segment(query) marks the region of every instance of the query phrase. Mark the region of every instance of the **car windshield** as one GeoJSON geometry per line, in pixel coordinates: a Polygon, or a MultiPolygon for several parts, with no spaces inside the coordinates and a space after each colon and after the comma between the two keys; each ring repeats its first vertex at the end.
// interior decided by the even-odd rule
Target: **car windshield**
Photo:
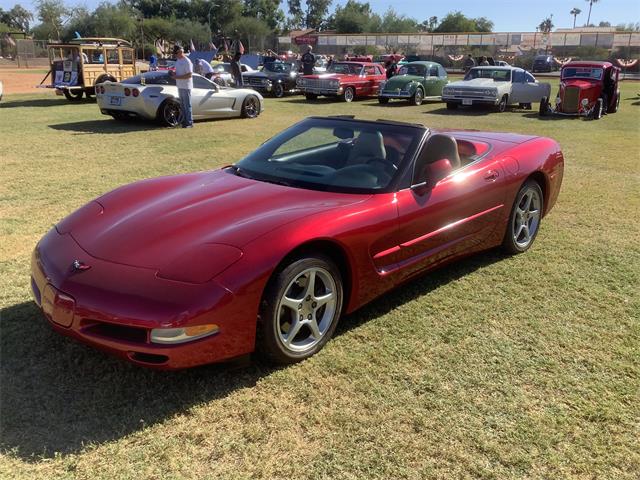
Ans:
{"type": "Polygon", "coordinates": [[[264,65],[264,70],[267,71],[279,73],[286,73],[290,72],[292,68],[291,64],[278,62],[272,62],[264,65]]]}
{"type": "Polygon", "coordinates": [[[130,77],[122,81],[121,83],[128,84],[132,84],[141,85],[141,78],[144,78],[144,83],[147,85],[175,85],[175,80],[168,75],[170,74],[166,71],[155,71],[153,72],[148,72],[143,74],[130,77]]]}
{"type": "Polygon", "coordinates": [[[465,75],[464,80],[470,80],[478,78],[483,78],[492,79],[495,81],[511,81],[511,70],[502,68],[473,68],[465,75]]]}
{"type": "Polygon", "coordinates": [[[565,67],[562,71],[562,79],[575,78],[585,78],[590,79],[601,80],[603,75],[603,68],[579,67],[565,67]]]}
{"type": "Polygon", "coordinates": [[[406,75],[425,76],[427,71],[426,66],[422,65],[417,65],[407,64],[400,68],[398,75],[406,75]]]}
{"type": "Polygon", "coordinates": [[[359,75],[362,69],[362,65],[351,63],[333,63],[327,70],[328,73],[348,74],[353,75],[359,75]]]}
{"type": "Polygon", "coordinates": [[[219,73],[230,72],[230,64],[222,63],[223,64],[218,64],[214,66],[213,65],[213,69],[214,73],[219,73]]]}
{"type": "Polygon", "coordinates": [[[387,191],[394,179],[413,155],[425,129],[411,126],[330,118],[308,118],[284,131],[235,164],[232,169],[236,175],[249,177],[257,180],[308,189],[350,193],[373,193],[387,191]]]}

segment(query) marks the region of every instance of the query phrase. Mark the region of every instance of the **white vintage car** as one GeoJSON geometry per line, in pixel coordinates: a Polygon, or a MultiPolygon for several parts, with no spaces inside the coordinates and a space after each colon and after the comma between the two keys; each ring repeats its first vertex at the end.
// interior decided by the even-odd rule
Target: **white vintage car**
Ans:
{"type": "MultiPolygon", "coordinates": [[[[175,79],[170,76],[168,71],[156,71],[142,74],[126,79],[121,82],[106,82],[96,85],[96,97],[101,113],[112,116],[115,120],[124,120],[131,117],[138,117],[150,120],[157,120],[168,126],[176,126],[181,122],[182,114],[175,79]]],[[[219,86],[202,76],[194,73],[191,97],[193,120],[236,117],[252,118],[257,117],[263,110],[263,97],[256,91],[249,89],[236,89],[219,86]]]]}
{"type": "Polygon", "coordinates": [[[446,102],[448,109],[455,109],[460,105],[471,105],[480,104],[493,105],[498,112],[504,112],[509,105],[518,105],[524,108],[531,109],[531,104],[539,102],[543,99],[548,100],[551,92],[551,84],[538,82],[532,74],[520,68],[512,67],[482,66],[471,68],[462,81],[453,82],[444,87],[442,94],[442,100],[446,102]]]}

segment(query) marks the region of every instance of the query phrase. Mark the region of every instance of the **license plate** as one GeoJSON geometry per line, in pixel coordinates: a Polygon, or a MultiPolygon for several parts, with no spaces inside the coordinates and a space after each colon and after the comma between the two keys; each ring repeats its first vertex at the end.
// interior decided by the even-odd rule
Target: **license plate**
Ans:
{"type": "Polygon", "coordinates": [[[463,99],[462,102],[463,105],[472,105],[472,100],[470,99],[463,99]]]}
{"type": "Polygon", "coordinates": [[[119,97],[112,96],[110,99],[110,103],[111,105],[115,105],[117,106],[121,105],[121,98],[119,97]]]}

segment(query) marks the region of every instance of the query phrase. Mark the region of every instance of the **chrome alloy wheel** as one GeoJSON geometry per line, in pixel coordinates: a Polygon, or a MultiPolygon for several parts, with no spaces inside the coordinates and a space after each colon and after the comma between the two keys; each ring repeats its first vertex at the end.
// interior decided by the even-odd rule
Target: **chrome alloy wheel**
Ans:
{"type": "Polygon", "coordinates": [[[276,312],[277,318],[274,324],[276,336],[286,349],[298,353],[310,350],[318,344],[329,330],[336,316],[337,296],[336,284],[332,276],[327,270],[317,267],[312,267],[303,271],[293,280],[289,283],[277,305],[276,312]]]}
{"type": "Polygon", "coordinates": [[[526,249],[534,239],[540,223],[541,207],[542,204],[539,190],[529,187],[523,193],[518,204],[516,206],[515,213],[512,220],[512,237],[515,244],[521,249],[526,249]]]}
{"type": "Polygon", "coordinates": [[[254,96],[250,96],[245,100],[244,109],[244,116],[247,118],[254,118],[258,116],[260,110],[258,98],[254,96]]]}

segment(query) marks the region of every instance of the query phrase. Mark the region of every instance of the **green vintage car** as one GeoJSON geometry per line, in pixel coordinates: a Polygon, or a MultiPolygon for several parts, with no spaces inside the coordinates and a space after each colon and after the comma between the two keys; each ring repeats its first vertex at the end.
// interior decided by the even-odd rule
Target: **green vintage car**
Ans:
{"type": "Polygon", "coordinates": [[[408,100],[412,105],[420,105],[425,98],[441,96],[443,87],[448,83],[448,78],[445,70],[440,64],[433,62],[419,61],[415,61],[406,64],[400,67],[398,74],[387,81],[382,83],[379,88],[378,100],[382,104],[388,103],[389,99],[395,98],[408,100]]]}

